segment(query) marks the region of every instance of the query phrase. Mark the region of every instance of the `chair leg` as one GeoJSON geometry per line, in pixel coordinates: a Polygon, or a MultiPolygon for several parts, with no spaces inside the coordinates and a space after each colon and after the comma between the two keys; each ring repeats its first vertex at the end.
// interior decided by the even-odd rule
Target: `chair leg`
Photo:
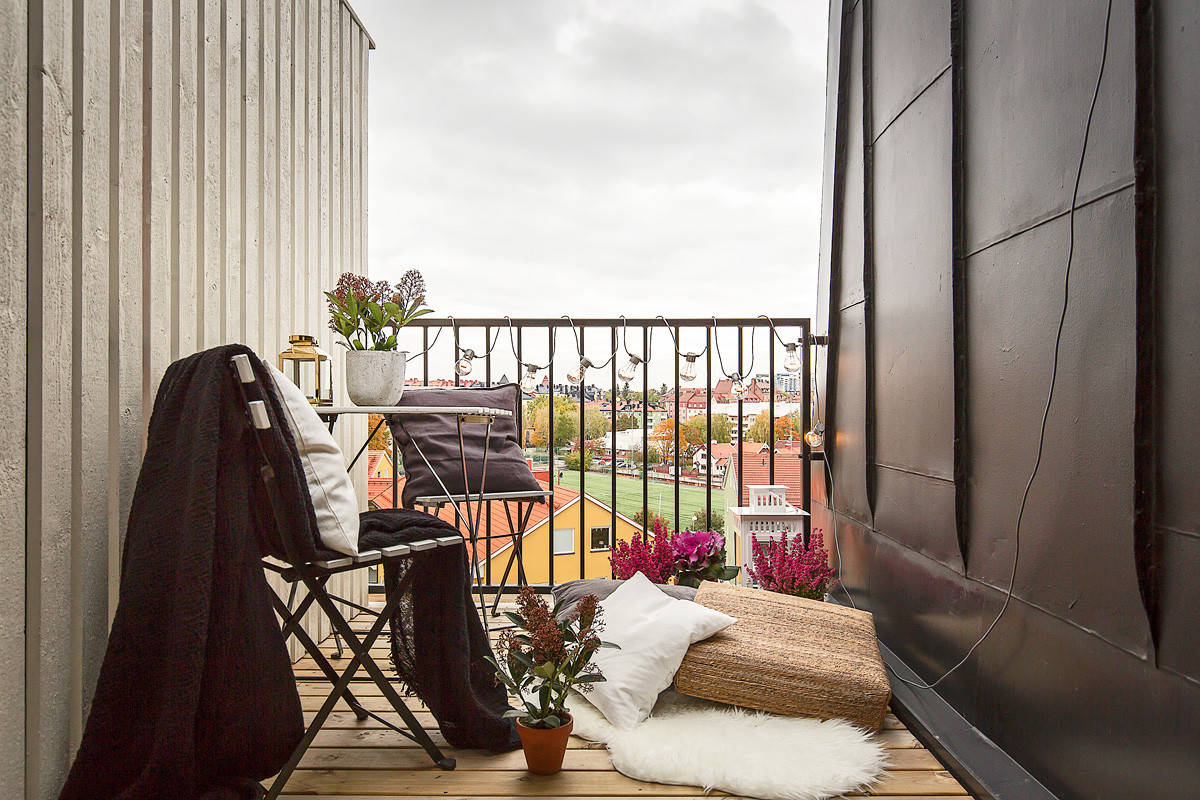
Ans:
{"type": "MultiPolygon", "coordinates": [[[[285,617],[285,641],[287,635],[295,636],[307,653],[312,657],[331,684],[336,684],[339,675],[317,644],[299,624],[300,618],[315,599],[311,591],[295,612],[290,612],[277,593],[272,592],[275,610],[285,617]]],[[[366,710],[357,700],[348,687],[343,693],[344,700],[359,721],[365,721],[369,716],[366,710]]]]}
{"type": "Polygon", "coordinates": [[[398,605],[406,585],[413,575],[411,571],[386,600],[384,608],[376,622],[361,640],[327,595],[318,596],[317,601],[326,612],[335,628],[340,630],[353,655],[352,663],[359,663],[377,685],[409,729],[415,742],[421,745],[434,762],[445,771],[455,769],[455,760],[444,755],[409,709],[386,675],[370,655],[371,648],[398,605]]]}

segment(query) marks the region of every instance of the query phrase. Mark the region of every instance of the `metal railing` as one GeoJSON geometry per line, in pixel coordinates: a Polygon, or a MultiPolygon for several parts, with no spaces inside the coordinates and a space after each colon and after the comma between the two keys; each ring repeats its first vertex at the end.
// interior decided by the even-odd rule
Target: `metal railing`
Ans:
{"type": "MultiPolygon", "coordinates": [[[[420,383],[452,379],[454,385],[492,385],[498,367],[511,363],[516,375],[502,374],[512,382],[544,375],[533,397],[547,396],[547,485],[555,492],[557,465],[561,463],[555,447],[555,400],[578,400],[579,503],[575,550],[579,557],[578,570],[556,575],[554,525],[558,517],[551,502],[547,530],[547,582],[535,585],[552,587],[558,582],[588,575],[586,559],[590,549],[585,496],[591,478],[608,482],[611,514],[608,545],[615,543],[618,527],[618,463],[617,430],[621,414],[635,413],[641,426],[641,465],[632,475],[641,479],[641,526],[650,527],[650,487],[653,479],[650,461],[652,416],[660,416],[648,403],[652,390],[660,390],[664,384],[652,385],[651,370],[661,371],[663,360],[671,359],[666,385],[673,396],[666,414],[675,421],[669,449],[673,501],[672,528],[684,529],[690,521],[681,518],[682,390],[703,389],[705,427],[704,509],[709,523],[713,516],[713,391],[718,381],[745,382],[748,394],[766,390],[768,483],[776,482],[777,377],[799,377],[799,430],[792,424],[792,438],[802,460],[802,508],[811,509],[811,450],[803,435],[812,426],[810,397],[813,339],[808,318],[568,318],[420,318],[409,325],[421,329],[421,350],[409,358],[419,362],[420,383]],[[607,443],[599,447],[586,436],[590,377],[606,373],[609,390],[607,443]],[[640,382],[640,403],[621,405],[621,371],[640,382]],[[608,475],[589,473],[586,464],[588,454],[608,450],[608,475]],[[581,382],[559,383],[563,361],[578,372],[581,359],[587,366],[581,382]],[[797,373],[776,371],[780,353],[799,356],[800,368],[797,373]],[[681,378],[681,367],[690,360],[697,374],[693,384],[681,378]],[[761,357],[765,360],[766,381],[753,388],[761,357]],[[588,359],[590,332],[591,350],[611,354],[588,359]],[[698,346],[690,351],[680,345],[690,338],[698,346]],[[455,368],[462,359],[468,363],[465,375],[455,368]],[[597,345],[595,332],[600,331],[604,345],[597,345]],[[477,371],[476,362],[482,362],[482,376],[477,371]]],[[[735,396],[736,420],[731,420],[736,466],[736,496],[740,501],[745,483],[746,399],[735,396]]],[[[490,508],[479,538],[486,542],[485,591],[502,590],[493,583],[491,543],[494,538],[509,539],[507,532],[492,533],[490,508]]],[[[521,433],[523,446],[530,420],[525,419],[521,433]]],[[[416,377],[413,363],[409,364],[410,380],[416,377]]]]}

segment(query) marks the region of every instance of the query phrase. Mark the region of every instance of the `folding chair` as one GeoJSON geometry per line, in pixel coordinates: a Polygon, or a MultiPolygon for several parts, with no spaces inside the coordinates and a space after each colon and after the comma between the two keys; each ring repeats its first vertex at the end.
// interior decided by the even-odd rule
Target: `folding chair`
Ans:
{"type": "MultiPolygon", "coordinates": [[[[406,469],[412,463],[425,466],[443,492],[439,494],[418,496],[411,501],[410,506],[437,515],[448,503],[454,510],[454,524],[469,540],[472,569],[482,618],[486,629],[490,629],[485,594],[485,576],[481,570],[478,543],[484,542],[489,574],[492,538],[511,537],[512,548],[491,608],[491,616],[497,614],[501,597],[515,566],[515,580],[517,589],[527,585],[523,562],[523,540],[535,504],[551,501],[552,493],[545,490],[517,489],[485,492],[484,487],[487,483],[487,452],[485,448],[477,486],[472,480],[468,468],[462,421],[458,425],[459,464],[455,465],[444,464],[445,480],[427,456],[413,430],[422,428],[411,416],[388,419],[395,443],[399,437],[420,456],[420,462],[405,459],[406,469]],[[494,534],[490,523],[493,502],[503,503],[509,530],[494,534]],[[451,493],[447,488],[450,470],[461,475],[463,493],[451,493]]],[[[516,408],[509,408],[520,432],[521,406],[520,395],[516,394],[516,408]]],[[[448,390],[443,394],[452,395],[458,390],[448,390]]],[[[530,483],[536,484],[530,471],[530,483]]],[[[491,436],[490,424],[486,435],[491,436]]]]}
{"type": "Polygon", "coordinates": [[[263,394],[247,355],[241,353],[230,360],[262,463],[260,472],[286,555],[286,564],[264,558],[262,565],[292,585],[287,602],[273,590],[273,604],[282,621],[280,626],[285,639],[294,635],[333,687],[299,743],[265,795],[270,800],[277,797],[338,702],[343,701],[361,722],[370,717],[421,746],[439,768],[453,770],[456,760],[444,755],[406,705],[388,677],[369,653],[396,609],[415,572],[410,569],[402,580],[388,591],[383,608],[379,612],[330,594],[326,588],[331,576],[377,564],[386,565],[398,559],[411,558],[413,554],[438,547],[464,546],[464,539],[457,535],[413,542],[328,560],[309,560],[300,555],[304,550],[284,524],[284,501],[263,437],[281,435],[273,430],[263,394]],[[351,658],[339,673],[300,623],[304,615],[315,602],[351,651],[351,658]],[[402,727],[361,705],[349,687],[360,667],[376,685],[403,722],[402,727]],[[367,633],[357,634],[336,604],[340,603],[375,617],[367,633]],[[303,584],[307,594],[293,607],[297,588],[303,584]]]}

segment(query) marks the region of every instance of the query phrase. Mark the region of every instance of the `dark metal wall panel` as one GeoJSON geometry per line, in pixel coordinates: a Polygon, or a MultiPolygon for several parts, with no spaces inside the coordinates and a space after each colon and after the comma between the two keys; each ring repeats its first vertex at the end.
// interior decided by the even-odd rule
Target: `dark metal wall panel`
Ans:
{"type": "Polygon", "coordinates": [[[949,0],[885,0],[874,4],[872,11],[872,31],[873,63],[872,98],[876,136],[898,117],[901,111],[943,71],[949,67],[949,0]]]}
{"type": "Polygon", "coordinates": [[[844,22],[850,26],[848,82],[844,109],[848,122],[845,129],[845,142],[846,154],[843,177],[843,196],[840,210],[842,230],[840,257],[839,294],[833,307],[843,309],[864,301],[863,267],[864,245],[863,193],[864,188],[862,118],[862,7],[860,3],[844,22]]]}
{"type": "Polygon", "coordinates": [[[833,397],[832,418],[836,420],[836,428],[826,434],[833,440],[827,443],[834,480],[835,503],[837,510],[863,522],[869,522],[871,517],[866,484],[866,454],[865,405],[866,384],[864,307],[861,303],[840,312],[839,336],[834,357],[837,363],[837,390],[833,397]]]}
{"type": "Polygon", "coordinates": [[[955,502],[954,482],[884,467],[878,467],[876,475],[875,530],[900,542],[916,551],[960,572],[964,569],[954,528],[955,502]]]}
{"type": "Polygon", "coordinates": [[[944,73],[877,141],[874,154],[875,307],[877,462],[949,480],[953,480],[953,437],[954,419],[951,268],[950,73],[944,73]]]}
{"type": "MultiPolygon", "coordinates": [[[[842,0],[832,0],[829,4],[827,59],[827,93],[826,97],[821,207],[821,220],[819,232],[819,246],[817,302],[813,318],[815,322],[814,333],[827,333],[829,329],[830,266],[834,235],[834,224],[835,180],[840,179],[837,163],[837,143],[839,119],[839,75],[841,66],[842,0]]],[[[817,379],[822,390],[821,397],[823,403],[825,375],[821,374],[817,379]]]]}
{"type": "MultiPolygon", "coordinates": [[[[968,253],[1068,208],[1078,160],[1084,124],[1098,66],[1104,27],[1103,4],[1030,0],[998,3],[991,0],[970,0],[965,4],[966,136],[966,163],[969,170],[966,229],[968,253]]],[[[1096,108],[1079,197],[1086,199],[1105,189],[1130,183],[1133,179],[1134,59],[1133,0],[1114,0],[1107,70],[1096,108]]]]}
{"type": "MultiPolygon", "coordinates": [[[[1195,758],[1200,712],[1200,692],[1184,679],[1156,670],[1151,662],[1124,656],[1114,659],[1114,648],[1086,631],[1068,625],[1032,606],[1016,601],[973,659],[939,686],[937,690],[967,718],[1061,798],[1111,799],[1192,797],[1200,779],[1200,759],[1195,758]]],[[[860,527],[843,524],[839,529],[847,572],[859,586],[863,575],[870,575],[870,595],[851,589],[857,606],[873,612],[884,643],[929,681],[958,660],[994,616],[1003,598],[1000,592],[967,580],[883,537],[871,537],[860,527]]]]}
{"type": "Polygon", "coordinates": [[[1200,608],[1200,546],[1200,537],[1160,529],[1159,536],[1163,568],[1162,581],[1159,662],[1161,666],[1194,680],[1200,680],[1200,640],[1195,621],[1196,609],[1200,608]]]}
{"type": "Polygon", "coordinates": [[[1159,493],[1156,513],[1161,551],[1159,580],[1161,592],[1159,663],[1200,682],[1200,640],[1196,627],[1196,609],[1200,607],[1200,402],[1197,398],[1200,376],[1200,272],[1196,265],[1200,246],[1200,146],[1200,58],[1200,5],[1177,1],[1157,3],[1158,18],[1156,26],[1159,91],[1156,106],[1160,133],[1157,142],[1158,236],[1158,434],[1156,443],[1159,493]]]}
{"type": "MultiPolygon", "coordinates": [[[[876,501],[873,517],[866,515],[863,435],[865,339],[852,306],[829,350],[841,364],[828,375],[837,421],[827,436],[834,453],[836,528],[845,584],[856,606],[873,611],[882,641],[931,681],[965,655],[1001,608],[1011,564],[1016,510],[1033,458],[1061,298],[1067,235],[1066,211],[1102,43],[1105,3],[955,0],[962,55],[950,77],[961,77],[949,127],[962,135],[960,160],[935,133],[925,96],[902,106],[904,91],[937,61],[920,43],[940,41],[950,24],[928,3],[880,2],[872,5],[871,38],[875,144],[872,152],[874,371],[876,501]],[[938,337],[941,287],[933,282],[956,215],[926,189],[907,192],[909,202],[932,219],[910,220],[896,204],[905,184],[946,179],[915,171],[951,173],[963,227],[957,303],[962,379],[958,484],[969,554],[967,576],[947,553],[955,521],[939,491],[947,461],[935,412],[909,406],[909,376],[890,373],[889,360],[920,376],[936,376],[948,336],[938,337]],[[919,319],[897,329],[902,308],[919,319]]],[[[1200,9],[1180,0],[1137,0],[1157,15],[1158,180],[1157,383],[1148,390],[1158,399],[1156,580],[1160,581],[1159,649],[1153,649],[1134,562],[1135,410],[1148,389],[1138,379],[1136,346],[1147,331],[1138,304],[1145,226],[1135,224],[1134,132],[1148,80],[1134,69],[1134,0],[1114,0],[1109,55],[1083,174],[1071,297],[1045,456],[1023,528],[1016,596],[987,640],[936,691],[1047,786],[1064,798],[1185,797],[1200,783],[1200,636],[1196,636],[1200,589],[1200,279],[1195,253],[1200,252],[1200,92],[1200,9]]],[[[862,181],[860,127],[858,43],[829,88],[850,124],[837,177],[849,190],[862,181]]],[[[824,224],[845,226],[843,278],[855,280],[858,204],[851,197],[823,206],[824,224]]],[[[835,311],[856,300],[853,285],[829,298],[826,282],[819,300],[835,311]]],[[[813,524],[832,534],[835,513],[817,501],[813,524]]],[[[938,404],[943,384],[928,377],[923,398],[938,404]]],[[[1149,191],[1142,170],[1138,178],[1139,198],[1149,191]]]]}
{"type": "MultiPolygon", "coordinates": [[[[1023,521],[1016,595],[1141,656],[1149,652],[1149,628],[1140,599],[1133,559],[1132,452],[1134,343],[1133,190],[1128,189],[1080,209],[1076,216],[1076,247],[1070,306],[1064,330],[1054,402],[1047,423],[1045,455],[1023,521]]],[[[1067,220],[1064,216],[992,247],[968,260],[969,362],[973,388],[967,403],[972,461],[969,574],[997,585],[1007,585],[1013,556],[1013,532],[1018,504],[1035,455],[1040,417],[1049,382],[1054,333],[1062,300],[1062,277],[1067,247],[1067,220]]]]}

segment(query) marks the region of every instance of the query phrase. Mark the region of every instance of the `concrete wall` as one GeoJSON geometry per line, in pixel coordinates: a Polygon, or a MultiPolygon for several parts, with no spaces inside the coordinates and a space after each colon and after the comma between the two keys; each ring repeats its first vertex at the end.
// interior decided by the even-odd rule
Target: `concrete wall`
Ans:
{"type": "MultiPolygon", "coordinates": [[[[4,255],[0,321],[6,333],[0,392],[8,416],[0,431],[0,513],[6,525],[0,561],[0,783],[5,797],[55,797],[82,731],[115,604],[122,537],[157,382],[170,361],[211,346],[240,340],[272,361],[292,332],[328,338],[321,292],[343,271],[364,271],[366,84],[370,38],[341,0],[110,0],[32,0],[0,4],[0,98],[6,123],[0,133],[0,248],[4,255]]],[[[339,590],[354,599],[365,597],[365,581],[346,578],[339,590]]],[[[346,425],[340,432],[344,446],[366,434],[364,425],[346,425]]],[[[328,633],[314,618],[310,626],[319,636],[328,633]]]]}

